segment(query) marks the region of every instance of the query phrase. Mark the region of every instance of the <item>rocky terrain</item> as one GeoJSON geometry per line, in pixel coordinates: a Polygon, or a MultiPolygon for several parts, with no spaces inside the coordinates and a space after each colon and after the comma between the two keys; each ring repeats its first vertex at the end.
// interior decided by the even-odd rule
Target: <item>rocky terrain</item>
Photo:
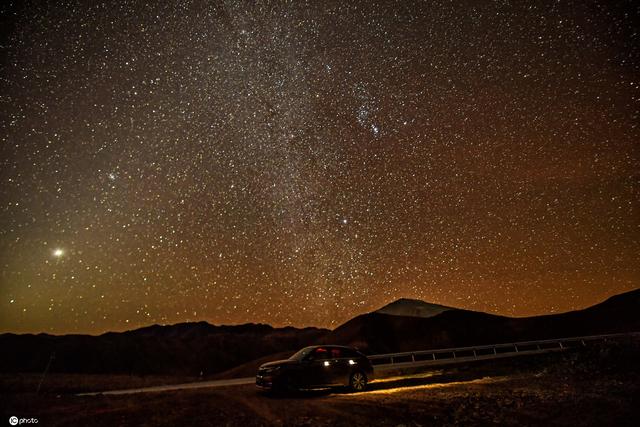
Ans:
{"type": "Polygon", "coordinates": [[[471,364],[448,370],[427,371],[418,375],[388,379],[371,384],[370,390],[360,393],[347,393],[344,389],[271,396],[258,392],[252,385],[119,396],[93,396],[79,397],[59,389],[39,394],[4,390],[0,395],[3,416],[36,417],[41,425],[143,426],[148,425],[170,426],[179,425],[202,426],[424,426],[527,425],[600,426],[606,425],[627,426],[640,426],[640,343],[631,340],[567,353],[471,364]]]}

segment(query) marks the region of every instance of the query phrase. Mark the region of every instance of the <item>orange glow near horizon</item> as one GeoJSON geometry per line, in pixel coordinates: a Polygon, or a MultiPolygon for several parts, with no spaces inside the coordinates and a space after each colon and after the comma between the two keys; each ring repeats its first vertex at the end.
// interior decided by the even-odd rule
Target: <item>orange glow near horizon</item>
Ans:
{"type": "Polygon", "coordinates": [[[639,93],[637,32],[624,5],[614,2],[492,2],[467,8],[453,2],[247,2],[230,7],[224,2],[166,2],[119,2],[111,8],[100,2],[78,2],[73,7],[57,2],[12,2],[6,10],[1,114],[0,235],[0,333],[102,333],[158,324],[203,321],[219,325],[251,323],[334,328],[348,320],[402,298],[509,316],[529,316],[581,309],[640,286],[639,93]]]}

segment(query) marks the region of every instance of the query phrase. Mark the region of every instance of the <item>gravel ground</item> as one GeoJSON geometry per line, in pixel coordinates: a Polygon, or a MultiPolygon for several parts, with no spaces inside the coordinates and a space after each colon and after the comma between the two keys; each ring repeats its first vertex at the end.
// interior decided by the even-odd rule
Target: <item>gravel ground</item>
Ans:
{"type": "Polygon", "coordinates": [[[343,390],[320,391],[274,396],[258,392],[253,386],[239,386],[215,389],[204,389],[119,396],[78,397],[67,393],[44,393],[4,392],[0,396],[3,417],[37,418],[40,426],[58,425],[205,426],[342,426],[353,425],[357,426],[504,425],[569,425],[573,426],[640,425],[640,354],[637,344],[608,346],[584,352],[521,360],[508,360],[464,366],[445,371],[433,371],[406,378],[395,378],[373,383],[367,392],[350,394],[343,390]]]}

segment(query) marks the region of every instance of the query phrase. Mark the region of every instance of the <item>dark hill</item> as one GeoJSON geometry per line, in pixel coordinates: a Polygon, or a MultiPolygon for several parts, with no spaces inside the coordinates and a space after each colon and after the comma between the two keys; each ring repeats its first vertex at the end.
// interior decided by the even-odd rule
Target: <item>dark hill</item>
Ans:
{"type": "Polygon", "coordinates": [[[348,345],[353,345],[370,354],[465,346],[505,342],[634,331],[640,331],[640,290],[636,290],[612,297],[602,303],[583,310],[559,314],[524,318],[512,318],[458,309],[447,309],[429,317],[391,315],[378,311],[358,316],[342,325],[320,340],[324,342],[348,345]]]}
{"type": "Polygon", "coordinates": [[[51,372],[99,373],[197,375],[201,372],[208,375],[223,371],[243,363],[271,354],[284,351],[295,351],[318,340],[330,331],[324,329],[312,328],[297,329],[292,327],[276,328],[261,324],[249,324],[234,326],[216,326],[203,322],[165,326],[155,325],[121,333],[106,333],[100,336],[78,335],[55,336],[45,334],[31,335],[0,334],[0,348],[13,350],[0,352],[0,370],[4,372],[42,372],[51,354],[56,353],[50,368],[51,372]]]}
{"type": "Polygon", "coordinates": [[[377,311],[355,317],[333,331],[314,328],[297,329],[292,327],[278,328],[260,324],[249,324],[234,326],[215,326],[204,322],[179,324],[168,326],[155,325],[121,333],[107,333],[99,336],[77,335],[54,336],[45,334],[33,335],[0,334],[0,372],[42,372],[53,351],[56,356],[50,368],[51,372],[194,375],[202,372],[207,376],[219,373],[223,376],[251,371],[270,355],[287,355],[307,345],[322,343],[353,345],[370,354],[498,343],[549,338],[640,331],[640,289],[623,294],[618,295],[587,309],[560,314],[523,318],[511,318],[484,313],[450,308],[415,300],[402,299],[388,305],[377,311]]]}

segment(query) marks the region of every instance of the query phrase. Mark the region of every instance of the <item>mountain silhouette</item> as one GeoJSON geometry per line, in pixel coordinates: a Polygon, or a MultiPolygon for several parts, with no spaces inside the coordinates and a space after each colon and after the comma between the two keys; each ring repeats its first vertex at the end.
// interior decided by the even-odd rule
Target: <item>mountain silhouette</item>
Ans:
{"type": "Polygon", "coordinates": [[[314,328],[276,328],[262,324],[249,324],[233,326],[216,326],[205,322],[187,323],[165,326],[155,325],[125,332],[111,332],[96,336],[84,335],[0,334],[0,372],[42,372],[53,354],[50,372],[113,374],[217,375],[224,377],[252,375],[259,364],[265,361],[286,357],[304,346],[324,343],[352,345],[369,354],[421,350],[564,337],[640,331],[640,289],[612,297],[601,303],[583,310],[535,317],[515,318],[453,308],[411,299],[400,299],[375,311],[357,316],[333,330],[314,328]]]}
{"type": "Polygon", "coordinates": [[[640,331],[640,289],[612,297],[601,303],[586,309],[558,314],[521,318],[513,318],[466,310],[435,306],[444,308],[438,313],[430,310],[433,305],[413,300],[399,300],[376,311],[355,317],[332,331],[322,338],[322,342],[351,345],[371,354],[466,346],[541,339],[636,331],[640,331]],[[387,314],[393,311],[400,313],[406,307],[405,315],[387,314]],[[420,308],[431,315],[421,315],[420,308]]]}
{"type": "Polygon", "coordinates": [[[129,374],[210,375],[269,354],[285,351],[293,352],[300,348],[313,343],[326,334],[329,330],[316,328],[297,329],[292,327],[276,328],[262,324],[247,324],[235,326],[215,326],[205,322],[197,322],[164,326],[156,325],[119,333],[111,332],[97,336],[83,335],[69,335],[57,336],[45,334],[25,335],[6,334],[0,335],[0,347],[8,350],[0,352],[0,372],[35,372],[43,370],[52,354],[56,354],[50,366],[50,372],[116,374],[129,374]]]}

